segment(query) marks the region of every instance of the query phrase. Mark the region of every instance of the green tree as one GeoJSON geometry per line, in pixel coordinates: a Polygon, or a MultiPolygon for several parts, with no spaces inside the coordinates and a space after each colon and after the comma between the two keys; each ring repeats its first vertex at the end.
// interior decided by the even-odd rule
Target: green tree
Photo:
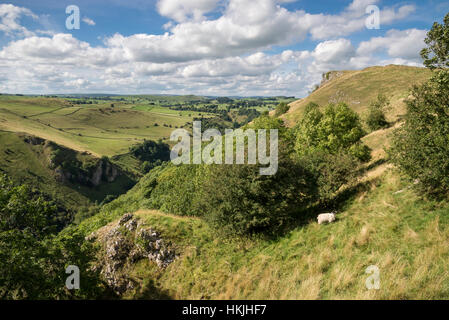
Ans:
{"type": "Polygon", "coordinates": [[[84,240],[84,236],[75,232],[58,235],[57,233],[60,227],[56,218],[58,214],[58,207],[51,201],[46,201],[44,197],[27,186],[15,186],[6,176],[0,176],[0,299],[50,299],[91,298],[100,297],[104,287],[99,279],[99,273],[89,268],[95,256],[95,251],[92,245],[84,240]],[[79,267],[83,277],[81,291],[69,291],[65,288],[66,270],[67,265],[75,265],[79,267]]]}
{"type": "Polygon", "coordinates": [[[390,106],[390,102],[386,96],[382,94],[379,94],[376,101],[372,102],[369,107],[368,114],[366,119],[366,123],[371,130],[374,131],[384,128],[388,127],[389,124],[386,119],[385,115],[385,111],[387,111],[390,106]]]}
{"type": "Polygon", "coordinates": [[[330,154],[336,154],[342,151],[348,151],[361,160],[365,161],[370,159],[370,152],[369,148],[361,146],[361,139],[365,134],[359,116],[344,103],[335,105],[331,104],[327,106],[323,114],[316,106],[309,107],[302,120],[296,128],[297,135],[295,148],[299,156],[318,151],[326,152],[330,154]]]}
{"type": "Polygon", "coordinates": [[[434,24],[430,31],[429,31],[425,40],[427,47],[421,51],[421,55],[424,61],[425,66],[432,70],[436,69],[445,68],[449,68],[449,13],[444,18],[443,25],[436,22],[434,24]]]}
{"type": "Polygon", "coordinates": [[[396,130],[393,136],[392,146],[389,151],[392,160],[402,172],[412,180],[422,193],[435,197],[447,197],[449,193],[449,114],[448,109],[449,101],[449,56],[449,12],[444,19],[444,25],[435,22],[425,41],[428,47],[422,50],[421,54],[427,67],[435,72],[428,82],[420,86],[413,86],[411,98],[407,100],[407,112],[403,126],[396,130]]]}
{"type": "Polygon", "coordinates": [[[287,103],[283,102],[282,102],[276,107],[275,112],[275,116],[278,117],[283,114],[287,113],[289,111],[290,107],[287,103]]]}
{"type": "Polygon", "coordinates": [[[420,86],[415,86],[412,90],[412,98],[407,101],[407,112],[403,126],[395,131],[393,136],[392,147],[389,152],[394,163],[408,176],[416,182],[421,191],[432,196],[447,196],[449,192],[449,114],[448,110],[449,102],[449,70],[441,70],[436,72],[428,82],[420,86]]]}

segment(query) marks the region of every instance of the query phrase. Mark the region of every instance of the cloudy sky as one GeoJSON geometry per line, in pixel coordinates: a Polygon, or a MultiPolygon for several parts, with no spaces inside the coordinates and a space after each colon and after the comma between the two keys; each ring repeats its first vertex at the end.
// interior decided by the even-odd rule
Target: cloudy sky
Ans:
{"type": "Polygon", "coordinates": [[[128,94],[145,93],[258,96],[283,95],[303,97],[320,81],[322,73],[330,70],[359,69],[374,65],[398,64],[420,66],[419,52],[427,31],[435,21],[441,21],[449,9],[449,1],[439,0],[394,1],[386,0],[147,0],[18,0],[14,1],[0,1],[0,92],[35,94],[68,93],[107,93],[128,94]],[[66,11],[69,5],[76,5],[80,11],[80,29],[68,29],[66,24],[67,17],[73,23],[66,11]],[[373,29],[374,17],[367,8],[373,5],[379,7],[380,29],[373,29]]]}

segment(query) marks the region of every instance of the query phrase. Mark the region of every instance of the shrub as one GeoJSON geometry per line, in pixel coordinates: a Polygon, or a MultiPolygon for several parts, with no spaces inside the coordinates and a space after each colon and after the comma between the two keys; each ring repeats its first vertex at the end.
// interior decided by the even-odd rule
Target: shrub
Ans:
{"type": "Polygon", "coordinates": [[[335,105],[331,104],[327,106],[323,114],[315,105],[309,105],[303,119],[296,128],[296,141],[295,148],[298,155],[303,156],[310,153],[321,152],[332,154],[336,154],[340,152],[348,152],[360,160],[367,161],[371,158],[370,149],[362,146],[361,139],[365,134],[361,124],[359,116],[344,103],[335,105]]]}
{"type": "Polygon", "coordinates": [[[150,170],[159,165],[163,162],[170,160],[170,147],[166,144],[161,141],[156,142],[150,140],[146,140],[142,143],[137,145],[132,146],[130,149],[131,154],[141,161],[143,162],[142,169],[143,172],[146,173],[150,170]]]}
{"type": "Polygon", "coordinates": [[[310,174],[303,168],[289,159],[285,158],[280,160],[279,169],[276,175],[270,176],[261,176],[259,172],[259,166],[249,165],[209,166],[203,182],[199,187],[198,194],[199,207],[206,221],[222,233],[229,235],[273,234],[283,230],[291,224],[294,218],[309,206],[311,201],[314,187],[310,182],[310,174]]]}
{"type": "Polygon", "coordinates": [[[359,165],[359,161],[350,154],[346,152],[340,152],[333,155],[320,151],[318,151],[301,157],[299,161],[307,170],[313,174],[313,180],[317,188],[316,199],[321,205],[328,206],[333,205],[332,201],[334,200],[341,188],[354,182],[357,176],[355,168],[359,165]]]}
{"type": "Polygon", "coordinates": [[[196,192],[198,181],[203,178],[199,172],[201,166],[195,165],[183,165],[179,166],[169,165],[163,170],[159,170],[154,174],[150,173],[151,177],[147,183],[146,199],[145,204],[148,208],[156,209],[179,215],[185,215],[194,216],[199,215],[196,205],[196,192]]]}
{"type": "Polygon", "coordinates": [[[275,112],[275,116],[278,117],[283,114],[287,113],[289,111],[290,107],[287,103],[283,102],[282,102],[276,107],[275,112]]]}
{"type": "Polygon", "coordinates": [[[369,108],[368,113],[366,120],[367,125],[371,131],[375,131],[390,126],[386,119],[385,114],[386,109],[390,106],[390,102],[385,95],[379,94],[379,95],[376,101],[372,102],[369,108]]]}

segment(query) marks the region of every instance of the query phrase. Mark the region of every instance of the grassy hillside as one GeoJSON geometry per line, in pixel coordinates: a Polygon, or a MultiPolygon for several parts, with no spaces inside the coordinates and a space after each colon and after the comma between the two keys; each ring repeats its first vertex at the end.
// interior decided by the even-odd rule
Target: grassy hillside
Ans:
{"type": "MultiPolygon", "coordinates": [[[[87,236],[96,230],[104,234],[117,223],[117,219],[127,212],[134,212],[144,224],[157,230],[175,245],[179,258],[166,269],[160,269],[153,263],[143,259],[125,272],[142,286],[126,293],[124,298],[225,299],[447,299],[449,292],[449,272],[445,266],[449,256],[449,203],[421,199],[407,181],[402,179],[388,161],[385,151],[389,146],[391,132],[401,124],[397,122],[391,127],[370,133],[362,139],[372,150],[373,160],[361,168],[358,184],[350,189],[340,206],[336,222],[329,225],[318,225],[316,221],[317,212],[307,215],[292,225],[289,232],[275,238],[221,238],[202,219],[176,216],[149,209],[147,196],[153,185],[150,175],[146,176],[129,192],[104,207],[99,214],[83,222],[78,228],[87,236]],[[368,290],[365,284],[368,276],[366,268],[373,265],[380,269],[380,290],[368,290]]],[[[285,116],[292,124],[300,118],[303,107],[312,100],[323,106],[330,102],[345,102],[362,115],[370,102],[383,92],[393,103],[388,118],[392,122],[404,113],[403,99],[407,98],[409,85],[427,80],[428,71],[418,68],[389,66],[369,68],[361,71],[347,72],[325,84],[308,98],[292,104],[290,112],[285,116]]]]}
{"type": "Polygon", "coordinates": [[[428,69],[393,65],[382,67],[372,67],[358,71],[350,71],[338,72],[335,78],[325,84],[305,98],[290,104],[291,107],[288,113],[283,116],[287,123],[291,125],[295,124],[301,117],[304,111],[305,106],[310,102],[314,102],[322,106],[332,103],[345,102],[355,111],[363,116],[367,109],[370,103],[376,99],[379,93],[386,95],[391,101],[392,108],[387,114],[387,120],[394,122],[401,115],[405,114],[405,106],[403,101],[409,96],[409,89],[412,85],[421,83],[425,81],[429,78],[431,73],[428,69]]]}
{"type": "Polygon", "coordinates": [[[133,183],[130,178],[124,175],[120,176],[112,183],[103,183],[97,187],[84,185],[67,181],[63,183],[59,179],[55,169],[51,167],[51,159],[56,150],[59,150],[60,158],[64,161],[76,161],[80,163],[82,167],[91,167],[96,165],[99,159],[87,154],[81,154],[69,149],[62,148],[47,141],[40,143],[29,143],[31,137],[25,134],[19,134],[8,132],[0,131],[0,172],[5,174],[18,184],[26,183],[37,188],[42,192],[51,196],[70,208],[77,209],[84,206],[88,206],[96,201],[100,203],[107,195],[119,195],[127,191],[133,183]]]}
{"type": "MultiPolygon", "coordinates": [[[[127,272],[143,287],[127,293],[128,298],[147,298],[168,297],[178,299],[447,299],[449,292],[449,272],[446,267],[446,262],[449,258],[449,206],[421,200],[392,170],[380,177],[364,183],[339,213],[336,223],[329,225],[318,225],[313,216],[303,224],[295,226],[291,232],[279,238],[270,240],[258,239],[220,239],[201,219],[175,216],[149,210],[137,210],[136,214],[147,225],[161,232],[162,236],[175,244],[180,257],[164,271],[146,260],[141,261],[127,272]],[[376,265],[380,270],[381,290],[366,290],[365,283],[368,276],[365,271],[369,265],[376,265]]],[[[134,190],[111,205],[102,213],[84,222],[81,227],[87,234],[116,219],[125,213],[144,206],[144,190],[137,186],[134,190]]]]}

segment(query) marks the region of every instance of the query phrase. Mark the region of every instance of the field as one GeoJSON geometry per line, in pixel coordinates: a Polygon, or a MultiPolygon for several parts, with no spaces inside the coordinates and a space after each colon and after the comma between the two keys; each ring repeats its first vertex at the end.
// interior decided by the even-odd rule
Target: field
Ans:
{"type": "MultiPolygon", "coordinates": [[[[161,139],[167,142],[172,131],[182,127],[188,128],[194,118],[207,118],[215,115],[201,110],[206,104],[207,98],[191,96],[141,96],[97,98],[90,97],[39,97],[0,95],[0,129],[7,131],[28,133],[57,143],[81,152],[87,151],[96,156],[113,156],[127,153],[130,146],[145,140],[157,140],[161,139]],[[185,105],[199,109],[201,111],[183,110],[174,110],[170,107],[180,107],[185,105]]],[[[277,103],[277,99],[269,105],[258,107],[259,111],[273,108],[277,103]]],[[[224,104],[219,104],[219,109],[226,109],[224,104]]]]}
{"type": "Polygon", "coordinates": [[[119,104],[113,108],[107,102],[90,105],[73,105],[62,99],[53,98],[0,96],[0,128],[8,131],[29,133],[50,140],[78,151],[87,151],[97,156],[111,156],[128,152],[130,146],[146,139],[150,140],[167,139],[174,128],[184,126],[199,114],[193,112],[180,114],[164,108],[147,109],[129,104],[119,104]]]}

